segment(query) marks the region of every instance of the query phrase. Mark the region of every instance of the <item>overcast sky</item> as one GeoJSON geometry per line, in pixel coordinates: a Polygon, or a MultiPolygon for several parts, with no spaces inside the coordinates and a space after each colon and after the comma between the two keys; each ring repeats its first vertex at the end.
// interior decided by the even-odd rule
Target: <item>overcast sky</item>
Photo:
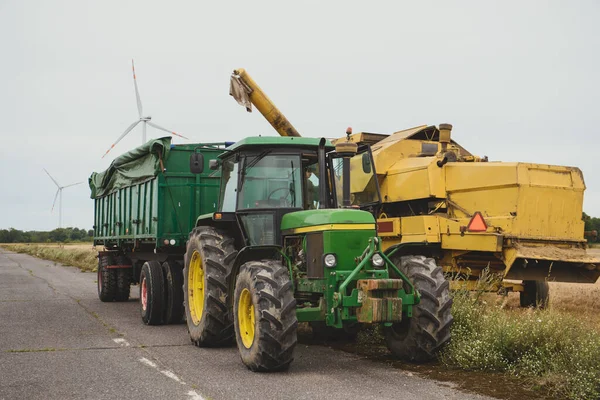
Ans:
{"type": "MultiPolygon", "coordinates": [[[[144,110],[155,123],[189,136],[193,141],[237,140],[247,136],[276,134],[258,112],[248,114],[228,95],[229,75],[234,68],[245,67],[304,136],[342,136],[347,125],[358,131],[389,133],[417,125],[447,122],[454,124],[453,138],[473,153],[493,159],[576,166],[583,170],[587,186],[584,211],[600,217],[599,107],[600,103],[600,1],[400,2],[354,1],[84,1],[0,0],[0,117],[0,228],[50,230],[58,226],[58,212],[50,213],[56,187],[41,169],[46,167],[62,186],[82,180],[86,183],[63,191],[63,225],[92,229],[93,205],[86,180],[92,172],[106,169],[113,157],[141,144],[141,127],[136,128],[102,161],[101,156],[127,126],[138,118],[130,64],[134,57],[144,110]]],[[[148,138],[164,136],[149,127],[148,138]]]]}

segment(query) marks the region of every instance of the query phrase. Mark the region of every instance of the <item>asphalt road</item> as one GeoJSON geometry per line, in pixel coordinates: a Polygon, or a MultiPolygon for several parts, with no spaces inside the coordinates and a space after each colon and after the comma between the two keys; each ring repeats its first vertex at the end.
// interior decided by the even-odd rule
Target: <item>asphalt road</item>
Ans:
{"type": "Polygon", "coordinates": [[[96,273],[83,273],[76,269],[0,249],[0,399],[148,399],[161,398],[182,399],[418,399],[481,399],[485,397],[463,393],[448,385],[419,377],[408,371],[404,371],[351,354],[316,345],[298,345],[294,362],[288,372],[267,374],[250,372],[241,362],[236,348],[202,349],[191,346],[185,325],[145,326],[139,317],[137,286],[132,287],[132,300],[126,303],[102,303],[97,299],[96,273]]]}

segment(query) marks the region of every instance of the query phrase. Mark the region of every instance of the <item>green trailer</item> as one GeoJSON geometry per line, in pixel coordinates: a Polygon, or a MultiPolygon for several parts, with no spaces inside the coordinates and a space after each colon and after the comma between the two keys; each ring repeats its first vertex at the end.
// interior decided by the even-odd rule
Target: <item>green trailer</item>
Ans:
{"type": "Polygon", "coordinates": [[[316,335],[339,336],[354,335],[362,326],[376,324],[383,327],[388,349],[398,357],[413,361],[430,360],[449,339],[451,297],[442,272],[431,259],[406,257],[382,249],[372,211],[382,205],[375,166],[369,146],[358,147],[348,141],[333,145],[324,138],[270,137],[248,137],[230,146],[210,144],[171,146],[168,138],[153,141],[116,159],[106,172],[91,175],[90,186],[95,203],[95,244],[104,246],[106,250],[99,253],[98,291],[101,301],[122,301],[128,299],[131,282],[139,282],[142,321],[150,325],[181,322],[185,317],[190,338],[196,346],[211,347],[224,346],[236,342],[243,363],[252,371],[278,371],[287,369],[293,359],[299,322],[309,323],[316,335]],[[369,196],[351,197],[352,182],[368,182],[369,196]],[[352,163],[363,166],[350,172],[352,163]]]}
{"type": "MultiPolygon", "coordinates": [[[[219,193],[219,175],[208,168],[208,160],[215,158],[224,151],[226,143],[172,145],[170,136],[151,141],[116,158],[105,172],[91,174],[89,181],[91,196],[94,200],[94,244],[105,249],[99,252],[98,291],[100,299],[104,301],[126,301],[129,297],[131,283],[139,283],[143,264],[147,262],[160,264],[163,271],[163,284],[161,290],[168,303],[162,322],[181,322],[183,310],[181,291],[183,256],[188,235],[195,225],[197,216],[216,211],[219,193]],[[202,166],[205,172],[197,174],[191,173],[191,163],[200,158],[207,164],[202,166]],[[201,153],[202,157],[192,156],[201,153]]],[[[159,323],[158,319],[151,321],[142,315],[146,323],[159,323]]],[[[148,308],[151,304],[142,305],[142,313],[148,308]]]]}

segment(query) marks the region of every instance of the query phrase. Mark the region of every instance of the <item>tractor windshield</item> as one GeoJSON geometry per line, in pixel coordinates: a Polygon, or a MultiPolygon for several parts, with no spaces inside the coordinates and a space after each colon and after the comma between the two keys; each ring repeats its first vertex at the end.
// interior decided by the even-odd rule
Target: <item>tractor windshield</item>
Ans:
{"type": "MultiPolygon", "coordinates": [[[[367,207],[380,202],[380,193],[371,153],[366,148],[350,159],[350,196],[351,204],[360,208],[367,207]]],[[[343,159],[335,155],[331,161],[331,166],[334,183],[336,197],[338,206],[342,206],[343,182],[343,159]]]]}
{"type": "Polygon", "coordinates": [[[241,178],[237,209],[280,208],[302,208],[302,188],[303,180],[301,160],[299,155],[281,154],[262,155],[245,157],[241,178]]]}

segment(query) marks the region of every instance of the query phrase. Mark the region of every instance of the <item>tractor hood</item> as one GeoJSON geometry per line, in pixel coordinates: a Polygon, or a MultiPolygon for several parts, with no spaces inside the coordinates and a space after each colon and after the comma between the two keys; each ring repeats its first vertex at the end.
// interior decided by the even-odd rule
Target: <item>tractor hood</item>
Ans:
{"type": "Polygon", "coordinates": [[[371,230],[375,231],[375,219],[371,213],[364,211],[352,209],[323,209],[319,210],[308,210],[289,213],[282,218],[281,229],[285,234],[332,230],[371,230]]]}

